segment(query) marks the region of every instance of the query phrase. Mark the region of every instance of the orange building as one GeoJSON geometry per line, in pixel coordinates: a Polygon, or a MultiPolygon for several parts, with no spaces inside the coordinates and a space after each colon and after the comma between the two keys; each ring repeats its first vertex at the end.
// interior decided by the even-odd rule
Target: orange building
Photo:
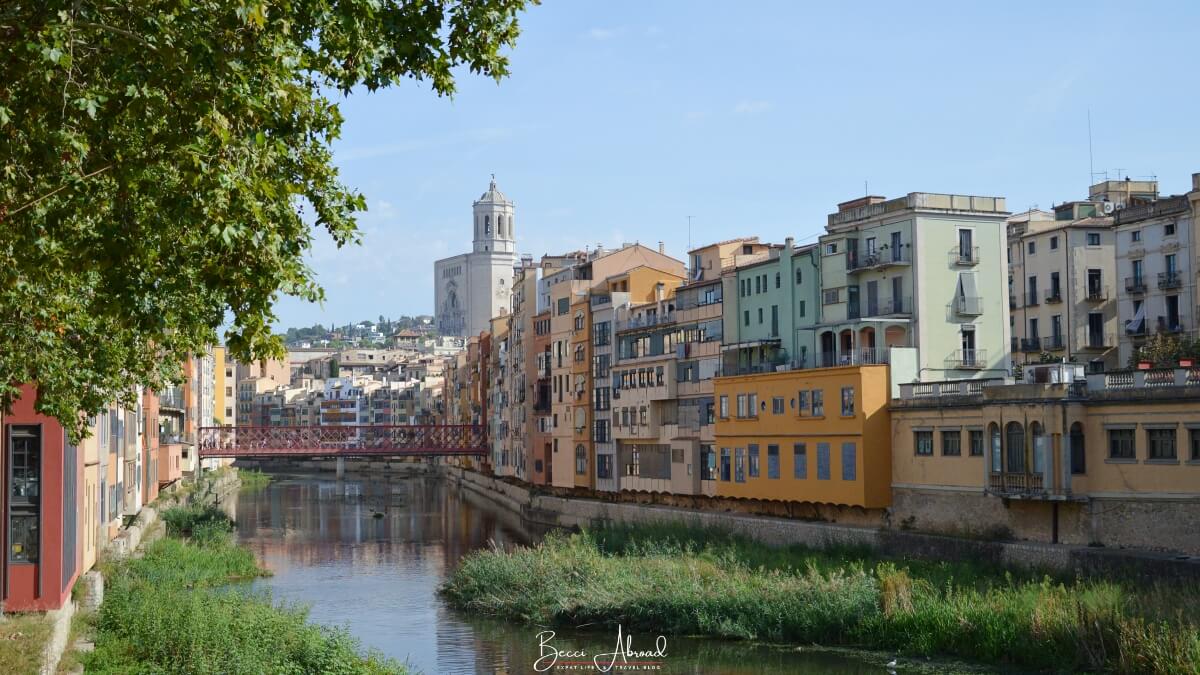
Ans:
{"type": "Polygon", "coordinates": [[[888,412],[889,392],[888,366],[868,365],[787,371],[716,378],[717,496],[883,508],[891,503],[891,432],[888,412]]]}

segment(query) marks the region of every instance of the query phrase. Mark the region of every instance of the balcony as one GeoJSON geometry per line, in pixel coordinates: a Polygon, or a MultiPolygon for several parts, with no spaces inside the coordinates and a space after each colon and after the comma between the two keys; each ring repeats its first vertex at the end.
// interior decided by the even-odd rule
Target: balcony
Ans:
{"type": "Polygon", "coordinates": [[[1020,341],[1020,351],[1027,353],[1035,353],[1041,351],[1041,340],[1037,337],[1033,337],[1031,338],[1022,338],[1020,341]]]}
{"type": "Polygon", "coordinates": [[[890,349],[868,348],[862,348],[841,353],[829,352],[822,352],[818,354],[816,367],[832,367],[862,365],[883,365],[889,363],[890,349]]]}
{"type": "Polygon", "coordinates": [[[989,474],[989,482],[988,493],[1004,496],[1017,496],[1039,494],[1045,493],[1044,476],[1038,473],[1006,472],[993,473],[989,474]]]}
{"type": "Polygon", "coordinates": [[[1045,304],[1057,304],[1062,302],[1061,290],[1057,288],[1051,288],[1046,291],[1045,300],[1045,304]]]}
{"type": "Polygon", "coordinates": [[[1025,307],[1034,307],[1039,305],[1039,298],[1035,289],[1034,291],[1026,294],[1025,297],[1025,307]]]}
{"type": "Polygon", "coordinates": [[[1110,333],[1089,333],[1080,348],[1087,350],[1105,350],[1110,348],[1117,343],[1115,336],[1110,333]]]}
{"type": "Polygon", "coordinates": [[[1146,293],[1146,284],[1144,278],[1137,276],[1133,277],[1125,277],[1125,290],[1130,293],[1141,294],[1146,293]]]}
{"type": "Polygon", "coordinates": [[[1042,351],[1059,351],[1065,349],[1065,342],[1064,338],[1061,334],[1048,336],[1041,339],[1042,351]]]}
{"type": "Polygon", "coordinates": [[[888,267],[902,265],[911,265],[911,250],[906,246],[890,249],[886,246],[875,250],[851,250],[847,252],[847,273],[854,273],[874,269],[882,269],[888,267]]]}
{"type": "MultiPolygon", "coordinates": [[[[876,301],[875,303],[867,302],[861,313],[861,318],[876,317],[881,317],[901,315],[907,315],[912,313],[912,300],[910,295],[906,297],[892,298],[876,301]]],[[[860,318],[856,316],[851,318],[860,318]]]]}
{"type": "Polygon", "coordinates": [[[977,316],[983,314],[982,298],[978,296],[957,296],[953,305],[955,313],[965,316],[977,316]]]}
{"type": "Polygon", "coordinates": [[[982,397],[984,386],[1004,385],[1004,379],[990,380],[973,379],[967,380],[936,382],[899,383],[900,401],[910,401],[914,399],[920,399],[950,397],[982,397]]]}
{"type": "Polygon", "coordinates": [[[987,364],[986,350],[980,349],[961,349],[954,352],[946,359],[945,363],[946,367],[951,369],[974,370],[979,370],[985,368],[987,364]]]}
{"type": "Polygon", "coordinates": [[[670,313],[658,314],[652,314],[616,322],[616,331],[623,331],[672,324],[676,321],[675,312],[670,313]]]}
{"type": "Polygon", "coordinates": [[[1170,272],[1159,273],[1157,285],[1159,289],[1173,289],[1181,287],[1182,283],[1182,279],[1180,273],[1177,271],[1168,271],[1170,272]]]}
{"type": "Polygon", "coordinates": [[[170,387],[159,393],[159,403],[160,409],[167,409],[180,411],[184,411],[184,400],[182,387],[175,386],[170,387]]]}
{"type": "Polygon", "coordinates": [[[1087,289],[1085,301],[1090,302],[1102,302],[1108,299],[1108,292],[1106,287],[1099,285],[1089,285],[1087,289]]]}
{"type": "Polygon", "coordinates": [[[956,266],[973,266],[978,264],[980,259],[978,246],[968,247],[954,246],[949,252],[949,264],[956,266]]]}

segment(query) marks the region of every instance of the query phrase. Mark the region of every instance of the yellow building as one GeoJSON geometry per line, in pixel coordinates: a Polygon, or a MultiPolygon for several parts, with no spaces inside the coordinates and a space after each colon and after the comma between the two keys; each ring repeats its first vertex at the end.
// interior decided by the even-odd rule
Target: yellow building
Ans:
{"type": "Polygon", "coordinates": [[[920,530],[980,536],[1010,537],[1065,544],[1168,548],[1200,554],[1200,531],[1194,526],[1200,514],[1200,368],[1183,368],[1084,375],[1080,363],[1026,367],[1026,383],[950,382],[900,385],[901,397],[890,406],[893,431],[893,519],[920,530]]]}
{"type": "Polygon", "coordinates": [[[891,452],[888,367],[881,364],[777,372],[716,378],[715,387],[717,401],[716,446],[717,496],[883,508],[890,504],[891,452]]]}

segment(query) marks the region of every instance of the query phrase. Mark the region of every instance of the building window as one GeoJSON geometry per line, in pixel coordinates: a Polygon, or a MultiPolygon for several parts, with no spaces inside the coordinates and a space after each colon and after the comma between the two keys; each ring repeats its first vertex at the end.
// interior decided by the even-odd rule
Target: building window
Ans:
{"type": "Polygon", "coordinates": [[[794,474],[794,479],[807,479],[807,456],[805,443],[795,443],[793,448],[794,474]]]}
{"type": "Polygon", "coordinates": [[[957,429],[953,430],[945,430],[941,431],[942,447],[942,452],[943,456],[961,456],[961,432],[957,429]]]}
{"type": "Polygon", "coordinates": [[[843,387],[841,390],[841,415],[845,417],[855,416],[855,396],[853,387],[843,387]]]}
{"type": "Polygon", "coordinates": [[[815,389],[811,391],[812,413],[814,417],[819,417],[823,416],[823,390],[819,389],[815,389]]]}
{"type": "Polygon", "coordinates": [[[1096,232],[1088,232],[1086,235],[1086,244],[1089,246],[1097,246],[1101,245],[1101,237],[1100,233],[1096,232]]]}
{"type": "Polygon", "coordinates": [[[721,395],[719,398],[719,414],[721,419],[728,419],[729,408],[728,395],[721,395]]]}
{"type": "Polygon", "coordinates": [[[768,479],[777,479],[780,477],[779,458],[779,445],[768,445],[767,451],[768,469],[768,479]]]}
{"type": "Polygon", "coordinates": [[[1131,242],[1141,242],[1141,230],[1135,230],[1131,232],[1131,242]]]}
{"type": "Polygon", "coordinates": [[[600,479],[610,479],[612,476],[612,456],[602,454],[597,456],[597,477],[600,479]]]}
{"type": "Polygon", "coordinates": [[[1034,255],[1036,250],[1035,241],[1029,241],[1027,245],[1027,250],[1029,255],[1034,255]]]}
{"type": "Polygon", "coordinates": [[[1194,462],[1200,462],[1200,429],[1196,428],[1191,428],[1189,432],[1190,460],[1194,462]]]}
{"type": "Polygon", "coordinates": [[[830,454],[830,443],[817,443],[817,480],[831,480],[830,454]]]}
{"type": "Polygon", "coordinates": [[[800,416],[807,416],[809,413],[808,390],[799,390],[797,396],[797,414],[800,416]]]}
{"type": "Polygon", "coordinates": [[[1051,236],[1049,242],[1050,240],[1050,250],[1057,250],[1058,246],[1058,236],[1051,236]]]}
{"type": "Polygon", "coordinates": [[[772,414],[778,415],[784,413],[785,406],[784,402],[784,398],[779,396],[772,397],[772,414]]]}
{"type": "Polygon", "coordinates": [[[775,288],[781,288],[781,277],[780,273],[777,272],[775,275],[775,288]]]}
{"type": "Polygon", "coordinates": [[[826,244],[825,249],[825,255],[833,255],[837,254],[838,250],[838,246],[836,242],[826,244]]]}
{"type": "Polygon", "coordinates": [[[842,447],[842,481],[856,481],[856,444],[853,442],[843,442],[842,447]]]}
{"type": "Polygon", "coordinates": [[[839,293],[840,289],[836,288],[832,289],[825,289],[822,296],[823,304],[835,304],[839,302],[839,293]]]}
{"type": "Polygon", "coordinates": [[[14,426],[9,427],[9,446],[8,459],[10,492],[9,497],[9,560],[14,563],[36,563],[39,559],[39,539],[41,463],[41,427],[34,425],[14,426]]]}
{"type": "Polygon", "coordinates": [[[1147,430],[1148,450],[1148,460],[1177,460],[1176,437],[1176,428],[1151,428],[1147,430]]]}
{"type": "Polygon", "coordinates": [[[734,470],[735,478],[735,482],[745,482],[745,448],[735,448],[735,466],[734,470]]]}
{"type": "Polygon", "coordinates": [[[1176,231],[1176,225],[1173,221],[1168,223],[1164,224],[1164,236],[1171,236],[1175,235],[1176,231]]]}
{"type": "Polygon", "coordinates": [[[736,413],[738,418],[743,418],[747,417],[747,396],[744,394],[738,394],[736,398],[736,404],[737,408],[736,413]]]}
{"type": "Polygon", "coordinates": [[[1086,473],[1086,459],[1084,435],[1082,426],[1078,421],[1071,426],[1069,437],[1070,468],[1073,475],[1081,475],[1086,473]]]}
{"type": "Polygon", "coordinates": [[[799,317],[805,317],[806,313],[806,301],[800,299],[799,304],[799,317]]]}
{"type": "Polygon", "coordinates": [[[797,268],[795,272],[795,283],[799,285],[802,283],[802,269],[797,268]]]}
{"type": "Polygon", "coordinates": [[[744,326],[749,326],[750,324],[750,314],[749,310],[744,310],[744,326]]]}
{"type": "Polygon", "coordinates": [[[924,430],[919,431],[914,431],[914,442],[915,454],[919,456],[933,456],[933,436],[932,431],[924,430]]]}
{"type": "Polygon", "coordinates": [[[983,431],[980,429],[974,429],[968,431],[969,437],[969,452],[970,456],[984,456],[984,446],[983,431]]]}
{"type": "Polygon", "coordinates": [[[640,452],[636,448],[630,451],[630,459],[626,466],[625,476],[640,476],[640,452]]]}
{"type": "Polygon", "coordinates": [[[701,480],[716,480],[716,457],[711,445],[700,445],[701,480]]]}
{"type": "Polygon", "coordinates": [[[1135,438],[1135,430],[1131,428],[1123,429],[1108,429],[1109,443],[1109,457],[1112,459],[1136,459],[1135,438]]]}
{"type": "Polygon", "coordinates": [[[757,311],[758,324],[763,324],[764,319],[764,315],[763,308],[759,307],[757,311]]]}
{"type": "Polygon", "coordinates": [[[721,448],[721,453],[720,466],[721,476],[720,480],[727,482],[730,482],[730,453],[729,448],[721,448]]]}
{"type": "Polygon", "coordinates": [[[557,315],[563,315],[569,312],[569,298],[562,298],[557,301],[557,315]]]}
{"type": "Polygon", "coordinates": [[[749,477],[756,478],[760,476],[760,465],[759,446],[756,444],[749,444],[748,449],[749,477]]]}

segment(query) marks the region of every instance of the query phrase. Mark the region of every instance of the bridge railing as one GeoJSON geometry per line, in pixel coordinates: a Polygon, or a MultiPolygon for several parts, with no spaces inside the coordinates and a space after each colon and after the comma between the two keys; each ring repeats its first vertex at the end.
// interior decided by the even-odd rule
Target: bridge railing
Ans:
{"type": "Polygon", "coordinates": [[[485,427],[478,425],[348,425],[342,426],[236,427],[202,427],[197,435],[200,457],[238,457],[284,455],[357,456],[370,455],[475,455],[488,453],[485,427]]]}

